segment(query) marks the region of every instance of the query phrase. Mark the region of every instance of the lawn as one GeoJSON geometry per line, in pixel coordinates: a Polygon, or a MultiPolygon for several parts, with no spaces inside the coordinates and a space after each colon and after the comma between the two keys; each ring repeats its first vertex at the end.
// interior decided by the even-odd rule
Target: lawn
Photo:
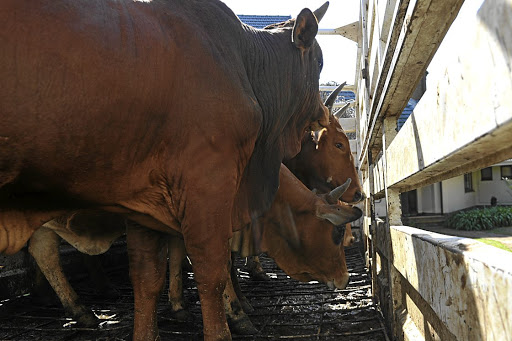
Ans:
{"type": "Polygon", "coordinates": [[[486,244],[502,249],[509,252],[512,252],[512,249],[506,245],[498,241],[491,239],[481,238],[477,238],[474,240],[477,240],[486,244]]]}

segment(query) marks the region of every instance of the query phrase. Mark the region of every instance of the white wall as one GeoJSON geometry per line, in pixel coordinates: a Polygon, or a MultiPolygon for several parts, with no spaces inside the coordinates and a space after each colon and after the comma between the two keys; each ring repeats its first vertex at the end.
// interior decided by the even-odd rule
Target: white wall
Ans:
{"type": "Polygon", "coordinates": [[[425,213],[432,214],[436,213],[439,214],[442,212],[441,206],[441,202],[440,189],[439,183],[434,184],[430,185],[417,189],[418,203],[418,214],[425,213]]]}
{"type": "MultiPolygon", "coordinates": [[[[459,176],[454,178],[443,181],[443,196],[444,214],[448,213],[476,205],[476,192],[465,192],[464,187],[464,176],[459,176]]],[[[477,178],[476,173],[472,173],[473,181],[473,186],[474,190],[477,190],[477,178]]]]}
{"type": "Polygon", "coordinates": [[[501,180],[501,169],[498,165],[494,167],[492,167],[493,172],[493,177],[492,181],[482,181],[480,171],[474,172],[474,180],[476,177],[478,186],[476,199],[477,205],[490,205],[490,201],[492,196],[496,197],[498,200],[498,204],[505,205],[512,205],[512,191],[504,180],[501,180]]]}

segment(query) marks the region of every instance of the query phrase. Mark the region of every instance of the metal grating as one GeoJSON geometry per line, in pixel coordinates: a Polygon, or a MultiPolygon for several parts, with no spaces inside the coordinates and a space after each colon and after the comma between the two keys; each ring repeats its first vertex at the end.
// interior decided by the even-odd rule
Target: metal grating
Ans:
{"type": "MultiPolygon", "coordinates": [[[[234,340],[338,340],[385,341],[387,338],[380,315],[371,298],[371,281],[358,247],[346,248],[347,260],[352,279],[347,289],[334,291],[319,283],[301,283],[291,279],[283,272],[277,268],[274,262],[266,257],[261,257],[263,267],[272,280],[267,282],[258,282],[251,280],[239,260],[238,265],[242,289],[255,309],[250,315],[252,322],[260,332],[256,335],[246,336],[233,335],[234,340]]],[[[115,299],[100,298],[87,286],[87,280],[73,281],[73,285],[85,305],[90,306],[101,321],[98,328],[80,328],[75,326],[74,321],[66,317],[59,304],[52,307],[42,307],[32,303],[29,294],[0,302],[0,340],[130,340],[133,314],[133,299],[126,266],[109,269],[109,273],[121,296],[115,299]]],[[[195,318],[194,322],[179,322],[169,316],[166,304],[166,295],[162,294],[158,313],[160,333],[162,340],[202,340],[202,327],[200,305],[192,273],[189,273],[184,282],[185,294],[189,307],[195,318]]]]}

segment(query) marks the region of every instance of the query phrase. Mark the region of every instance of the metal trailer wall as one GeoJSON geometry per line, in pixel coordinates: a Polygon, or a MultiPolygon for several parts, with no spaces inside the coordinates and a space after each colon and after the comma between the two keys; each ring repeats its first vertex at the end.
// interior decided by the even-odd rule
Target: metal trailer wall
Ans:
{"type": "Polygon", "coordinates": [[[512,254],[476,241],[436,234],[402,225],[399,193],[411,190],[491,165],[512,157],[512,0],[361,0],[358,42],[358,55],[356,75],[358,156],[366,193],[371,194],[365,204],[364,231],[365,255],[372,274],[373,297],[380,305],[395,340],[512,340],[512,254]],[[429,71],[426,90],[412,114],[397,134],[397,119],[428,67],[429,71]],[[386,201],[387,215],[385,221],[377,221],[372,213],[374,200],[382,198],[386,201]]]}

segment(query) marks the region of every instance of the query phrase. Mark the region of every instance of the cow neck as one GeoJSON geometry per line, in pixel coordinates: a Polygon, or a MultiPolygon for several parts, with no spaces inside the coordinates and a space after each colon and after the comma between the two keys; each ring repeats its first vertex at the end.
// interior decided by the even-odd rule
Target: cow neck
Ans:
{"type": "MultiPolygon", "coordinates": [[[[257,30],[242,24],[244,39],[240,39],[240,51],[250,89],[260,108],[263,119],[255,145],[254,151],[244,172],[244,179],[242,183],[248,203],[249,210],[253,220],[258,217],[269,208],[273,200],[279,184],[279,166],[283,159],[299,151],[303,128],[307,125],[311,115],[315,111],[314,104],[316,100],[305,95],[307,91],[319,87],[312,82],[305,82],[305,79],[313,79],[317,77],[307,73],[318,72],[307,69],[308,62],[307,58],[312,58],[313,53],[318,51],[309,51],[304,57],[291,41],[291,28],[282,28],[270,30],[257,30]],[[304,104],[308,102],[309,108],[304,104]]],[[[316,89],[309,94],[318,94],[316,89]]]]}
{"type": "Polygon", "coordinates": [[[291,42],[291,33],[289,29],[269,30],[258,30],[247,28],[244,31],[248,38],[243,40],[246,45],[241,47],[246,74],[254,95],[262,111],[265,124],[262,133],[269,136],[273,133],[277,134],[282,131],[292,113],[297,111],[299,104],[294,99],[297,95],[290,93],[293,86],[293,66],[300,63],[300,55],[295,51],[291,42]],[[287,60],[282,59],[286,56],[287,60]]]}

